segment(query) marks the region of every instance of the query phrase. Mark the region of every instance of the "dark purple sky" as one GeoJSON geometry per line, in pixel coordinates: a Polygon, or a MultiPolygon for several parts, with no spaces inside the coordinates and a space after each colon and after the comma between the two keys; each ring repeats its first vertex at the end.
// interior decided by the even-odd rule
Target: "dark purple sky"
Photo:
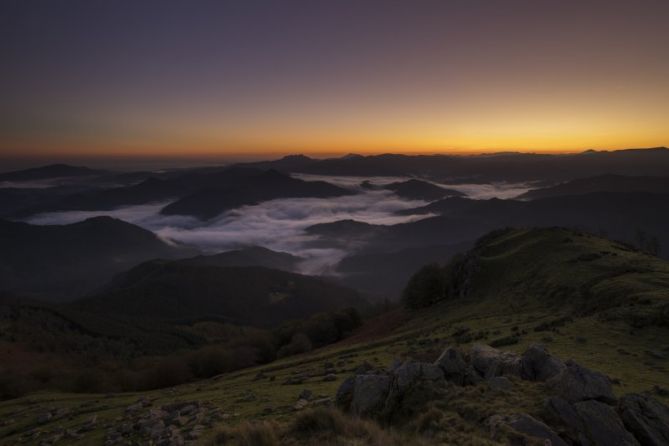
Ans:
{"type": "Polygon", "coordinates": [[[387,0],[275,1],[3,0],[0,4],[0,82],[0,151],[5,155],[193,155],[302,152],[486,150],[507,149],[543,150],[577,150],[590,147],[635,147],[669,144],[669,26],[669,1],[575,1],[387,0]]]}

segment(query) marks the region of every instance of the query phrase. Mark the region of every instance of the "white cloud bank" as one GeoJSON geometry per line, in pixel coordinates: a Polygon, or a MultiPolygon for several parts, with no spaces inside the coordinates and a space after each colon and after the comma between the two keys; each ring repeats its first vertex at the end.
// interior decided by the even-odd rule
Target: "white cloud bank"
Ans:
{"type": "MultiPolygon", "coordinates": [[[[429,217],[425,215],[396,215],[397,211],[423,206],[428,203],[422,201],[401,199],[390,192],[381,190],[369,191],[360,189],[358,185],[366,179],[375,184],[386,184],[407,179],[395,177],[372,178],[352,177],[327,177],[302,175],[305,180],[322,180],[359,190],[358,194],[327,199],[313,198],[278,199],[251,206],[245,206],[222,214],[218,217],[204,222],[192,217],[160,215],[159,211],[168,203],[160,203],[126,207],[110,211],[70,211],[41,214],[31,217],[27,221],[34,224],[68,224],[98,216],[106,215],[132,223],[153,231],[163,239],[197,247],[207,253],[215,253],[250,245],[259,245],[278,251],[288,252],[305,258],[302,272],[312,274],[331,272],[331,268],[346,255],[350,247],[327,248],[315,247],[317,237],[306,234],[305,229],[311,225],[349,219],[379,225],[393,225],[429,217]]],[[[522,193],[520,186],[471,185],[442,186],[460,190],[474,198],[506,197],[522,193]]]]}

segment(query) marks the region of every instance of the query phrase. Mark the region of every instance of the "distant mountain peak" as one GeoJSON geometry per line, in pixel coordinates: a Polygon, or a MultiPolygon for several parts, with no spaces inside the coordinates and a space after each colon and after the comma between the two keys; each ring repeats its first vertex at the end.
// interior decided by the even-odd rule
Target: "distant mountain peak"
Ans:
{"type": "Polygon", "coordinates": [[[67,177],[88,176],[97,175],[106,173],[106,171],[93,169],[81,166],[74,166],[61,163],[56,164],[52,164],[21,170],[0,173],[0,181],[26,181],[43,180],[67,177]]]}
{"type": "Polygon", "coordinates": [[[291,155],[287,155],[279,159],[281,160],[278,161],[310,161],[313,159],[303,154],[293,154],[291,155]]]}

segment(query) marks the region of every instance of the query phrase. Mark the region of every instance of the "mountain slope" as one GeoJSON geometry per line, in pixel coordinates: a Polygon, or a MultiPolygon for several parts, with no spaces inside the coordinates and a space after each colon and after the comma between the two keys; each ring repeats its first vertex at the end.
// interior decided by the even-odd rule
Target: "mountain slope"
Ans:
{"type": "Polygon", "coordinates": [[[54,164],[50,165],[22,170],[0,173],[0,183],[5,181],[12,182],[32,181],[70,177],[78,177],[100,175],[107,172],[106,171],[91,169],[86,167],[74,166],[63,164],[54,164]]]}
{"type": "Polygon", "coordinates": [[[586,194],[596,192],[645,192],[663,194],[669,193],[669,177],[653,177],[610,175],[603,175],[601,176],[577,179],[561,184],[545,188],[531,190],[517,197],[519,199],[536,199],[560,196],[564,196],[586,194]]]}
{"type": "MultiPolygon", "coordinates": [[[[466,387],[449,381],[444,395],[426,406],[430,388],[413,387],[420,392],[400,403],[408,412],[380,423],[319,408],[337,401],[338,390],[350,383],[349,377],[366,372],[370,382],[385,374],[389,364],[411,377],[417,368],[410,364],[435,362],[447,346],[472,353],[476,343],[503,345],[505,359],[525,351],[531,344],[544,343],[552,354],[564,361],[571,360],[598,373],[582,371],[590,389],[602,383],[617,397],[633,392],[669,401],[665,388],[669,387],[669,328],[655,317],[667,302],[669,263],[599,237],[560,228],[503,230],[483,238],[461,262],[462,293],[417,311],[395,310],[368,321],[354,336],[332,346],[194,383],[149,392],[100,395],[40,393],[0,403],[0,416],[7,422],[0,426],[0,443],[17,444],[34,434],[36,426],[47,440],[59,434],[59,425],[81,436],[70,439],[73,445],[103,444],[109,438],[149,442],[152,432],[132,429],[126,434],[121,427],[163,422],[172,425],[172,412],[182,410],[195,411],[203,427],[195,429],[187,417],[170,431],[191,439],[192,430],[207,444],[226,444],[253,435],[271,439],[277,431],[288,444],[351,444],[490,445],[509,444],[493,435],[491,417],[498,415],[505,417],[525,413],[553,428],[545,408],[552,391],[547,383],[522,379],[503,370],[466,387]]],[[[575,407],[598,406],[598,402],[575,407]]],[[[164,369],[165,375],[178,366],[164,369]]],[[[465,365],[472,362],[468,353],[465,365]]],[[[371,390],[362,394],[374,397],[371,390]]]]}
{"type": "Polygon", "coordinates": [[[67,195],[40,205],[23,210],[22,215],[29,215],[46,212],[73,210],[110,210],[125,206],[162,202],[180,198],[203,188],[214,187],[230,187],[238,184],[246,178],[262,174],[261,170],[246,168],[203,168],[190,170],[183,172],[173,172],[168,175],[156,176],[149,176],[138,183],[125,186],[102,188],[96,188],[67,195]]]}
{"type": "Polygon", "coordinates": [[[443,188],[427,182],[413,179],[402,182],[396,182],[383,186],[384,189],[391,190],[400,197],[415,200],[419,200],[432,201],[441,199],[448,196],[453,197],[460,197],[465,195],[463,193],[452,189],[443,188]]]}
{"type": "Polygon", "coordinates": [[[669,195],[640,192],[621,193],[613,192],[598,192],[588,194],[554,197],[529,201],[491,199],[487,200],[472,200],[457,198],[441,200],[408,212],[441,214],[439,216],[390,227],[373,242],[381,245],[401,243],[407,245],[416,244],[451,243],[475,239],[492,230],[503,227],[546,227],[561,226],[582,229],[606,235],[612,238],[640,245],[645,249],[668,256],[667,248],[669,241],[669,209],[666,205],[669,195]]]}
{"type": "Polygon", "coordinates": [[[430,155],[408,155],[390,154],[335,158],[315,161],[293,170],[304,173],[327,175],[378,176],[414,176],[438,180],[456,180],[481,183],[499,181],[513,182],[536,181],[560,181],[606,174],[631,175],[665,175],[669,168],[669,149],[662,147],[656,148],[619,150],[615,151],[588,151],[576,154],[555,155],[524,153],[504,153],[474,156],[430,155]]]}
{"type": "Polygon", "coordinates": [[[159,257],[170,258],[192,255],[194,250],[168,245],[151,232],[125,222],[108,217],[96,217],[75,224],[40,226],[0,220],[0,283],[3,290],[52,300],[57,299],[70,300],[103,284],[115,274],[146,260],[159,257]]]}
{"type": "Polygon", "coordinates": [[[179,264],[190,265],[229,267],[234,266],[238,267],[251,266],[257,266],[285,271],[295,271],[299,263],[304,259],[284,252],[279,252],[258,246],[250,246],[241,249],[223,252],[218,254],[210,255],[204,255],[186,259],[180,260],[179,264]]]}
{"type": "Polygon", "coordinates": [[[115,278],[109,286],[99,294],[80,301],[81,309],[99,313],[122,314],[168,320],[197,319],[206,317],[221,319],[240,325],[272,326],[287,320],[303,318],[315,313],[365,304],[356,291],[315,278],[261,267],[222,267],[181,262],[153,261],[138,266],[115,278]]]}
{"type": "MultiPolygon", "coordinates": [[[[661,326],[669,328],[669,263],[625,245],[595,236],[564,229],[497,230],[478,241],[476,248],[442,269],[447,285],[442,298],[469,301],[487,300],[491,305],[511,309],[528,309],[535,308],[567,310],[578,316],[596,315],[605,319],[621,319],[635,327],[661,326]]],[[[412,294],[411,281],[405,293],[412,294]]]]}
{"type": "Polygon", "coordinates": [[[211,187],[197,191],[163,208],[161,212],[166,215],[190,215],[206,220],[214,217],[225,211],[246,205],[253,205],[265,201],[281,198],[327,198],[353,194],[349,190],[321,181],[303,181],[278,172],[274,170],[270,170],[261,174],[242,179],[234,185],[211,187]]]}

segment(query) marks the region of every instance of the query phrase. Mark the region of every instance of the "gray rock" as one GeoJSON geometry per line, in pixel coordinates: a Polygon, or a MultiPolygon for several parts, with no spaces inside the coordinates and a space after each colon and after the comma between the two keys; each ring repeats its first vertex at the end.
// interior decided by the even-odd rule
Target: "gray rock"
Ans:
{"type": "Polygon", "coordinates": [[[556,395],[572,403],[591,399],[611,403],[616,401],[609,378],[600,373],[592,371],[570,360],[566,362],[564,370],[559,374],[551,378],[546,382],[550,390],[556,395]]]}
{"type": "Polygon", "coordinates": [[[545,381],[563,372],[566,367],[562,361],[555,357],[549,354],[545,347],[540,344],[533,344],[524,352],[521,358],[521,378],[534,381],[545,381]]]}
{"type": "Polygon", "coordinates": [[[328,406],[328,407],[332,405],[332,399],[329,397],[322,397],[324,398],[319,398],[312,401],[311,404],[313,406],[328,406]]]}
{"type": "Polygon", "coordinates": [[[39,415],[36,420],[38,424],[44,424],[48,422],[53,418],[53,414],[50,412],[46,412],[39,415]]]}
{"type": "Polygon", "coordinates": [[[143,407],[142,403],[140,401],[139,403],[135,403],[128,406],[125,408],[126,413],[139,412],[143,407]]]}
{"type": "Polygon", "coordinates": [[[382,408],[389,390],[391,382],[390,376],[386,375],[357,375],[354,380],[352,398],[350,406],[350,411],[357,415],[373,415],[382,408]]]}
{"type": "Polygon", "coordinates": [[[337,379],[337,375],[333,373],[331,373],[324,376],[323,379],[324,382],[329,382],[336,381],[337,379]]]}
{"type": "Polygon", "coordinates": [[[653,398],[636,394],[632,394],[621,397],[619,404],[619,412],[622,420],[627,430],[634,434],[641,444],[651,446],[669,445],[669,408],[653,398]]]}
{"type": "Polygon", "coordinates": [[[558,433],[567,438],[571,439],[573,443],[585,446],[591,446],[590,442],[585,436],[581,418],[572,405],[564,399],[557,397],[550,397],[545,402],[545,411],[548,417],[547,421],[556,429],[558,433]]]}
{"type": "Polygon", "coordinates": [[[487,382],[489,388],[494,391],[503,392],[510,391],[513,387],[513,383],[508,378],[503,376],[495,377],[490,378],[487,382]]]}
{"type": "Polygon", "coordinates": [[[335,404],[339,407],[345,410],[349,410],[353,396],[353,392],[355,380],[355,376],[351,376],[344,380],[338,389],[335,398],[335,404]]]}
{"type": "Polygon", "coordinates": [[[501,351],[486,345],[476,344],[471,348],[470,355],[471,365],[480,375],[486,378],[508,375],[515,376],[520,376],[521,365],[519,356],[513,352],[501,351]]]}
{"type": "Polygon", "coordinates": [[[309,401],[305,399],[300,399],[295,403],[294,408],[296,410],[301,410],[308,406],[309,405],[309,401]]]}
{"type": "Polygon", "coordinates": [[[575,410],[582,422],[581,427],[583,433],[593,446],[638,446],[639,442],[635,439],[633,435],[626,430],[620,418],[612,407],[606,404],[593,400],[577,402],[573,406],[575,410]]]}
{"type": "Polygon", "coordinates": [[[411,361],[407,361],[394,370],[393,374],[395,378],[394,384],[399,392],[403,392],[412,384],[419,380],[430,381],[440,381],[444,380],[444,374],[440,367],[433,364],[411,361]]]}
{"type": "Polygon", "coordinates": [[[294,376],[286,379],[283,384],[288,385],[296,385],[303,384],[305,380],[306,379],[302,376],[294,376]]]}
{"type": "Polygon", "coordinates": [[[440,367],[442,370],[446,379],[459,385],[468,385],[475,384],[480,381],[480,378],[474,370],[474,368],[466,362],[459,351],[452,347],[448,347],[441,354],[434,364],[440,367]]]}
{"type": "Polygon", "coordinates": [[[512,415],[496,415],[489,418],[487,422],[492,437],[496,438],[500,429],[504,426],[509,427],[519,434],[517,438],[512,438],[512,444],[525,444],[523,437],[529,437],[536,440],[542,440],[551,446],[568,446],[568,444],[563,440],[549,427],[540,421],[526,414],[514,414],[512,415]]]}
{"type": "Polygon", "coordinates": [[[302,399],[308,401],[312,400],[313,398],[313,393],[311,390],[307,389],[303,389],[298,396],[298,399],[302,399]]]}

